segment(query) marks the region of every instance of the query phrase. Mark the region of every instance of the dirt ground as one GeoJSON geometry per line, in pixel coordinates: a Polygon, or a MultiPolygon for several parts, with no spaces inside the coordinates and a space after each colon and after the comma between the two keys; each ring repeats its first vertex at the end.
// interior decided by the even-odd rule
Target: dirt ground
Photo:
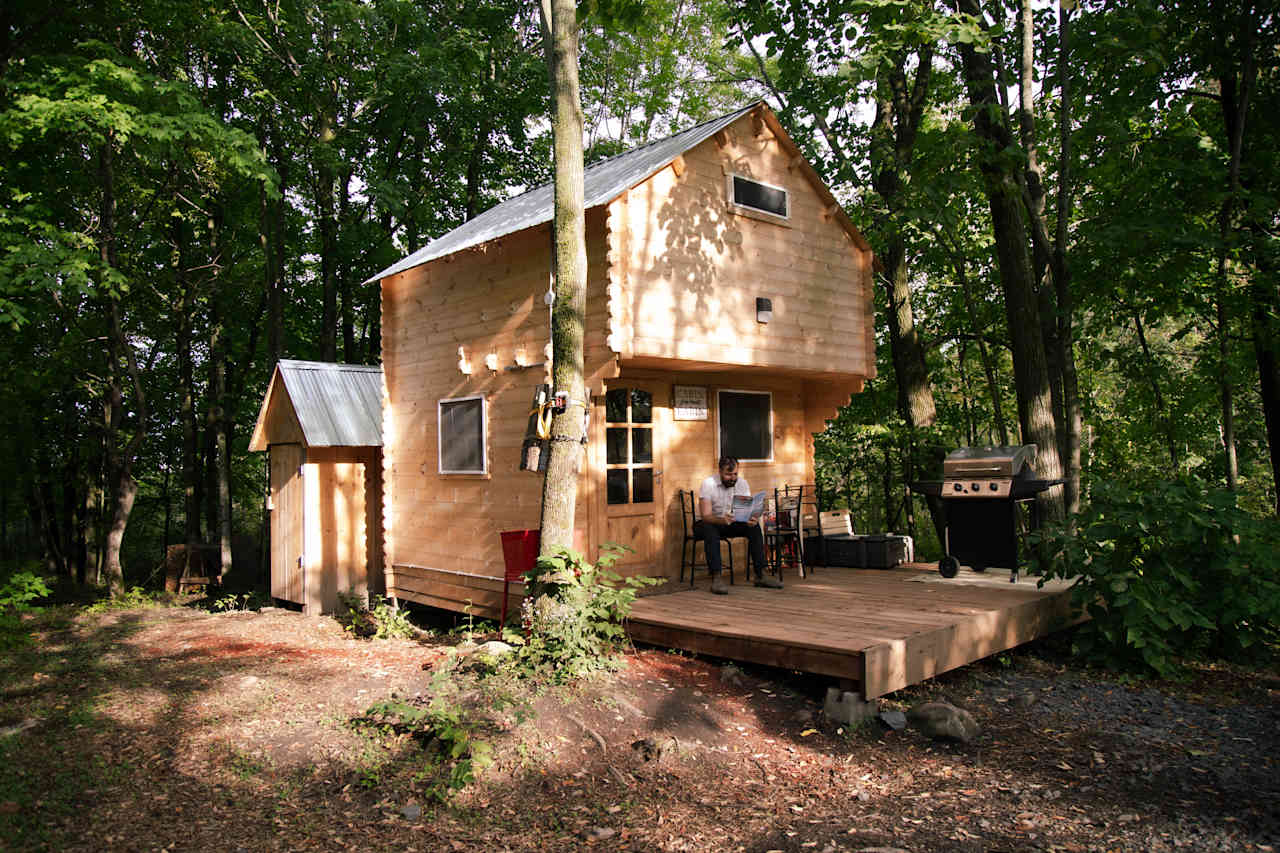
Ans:
{"type": "Polygon", "coordinates": [[[332,619],[279,610],[215,614],[181,606],[41,617],[32,646],[0,652],[0,848],[16,850],[539,850],[572,848],[715,851],[1273,850],[1280,841],[1280,679],[1275,670],[1203,669],[1188,683],[1126,685],[1067,665],[1061,654],[1043,649],[1003,656],[882,700],[887,710],[942,696],[972,711],[983,729],[971,745],[930,742],[912,728],[897,732],[877,722],[849,730],[822,718],[826,681],[775,670],[736,667],[653,649],[633,651],[619,671],[570,688],[550,689],[533,698],[532,715],[492,713],[486,734],[497,762],[444,805],[433,800],[424,777],[424,746],[408,734],[358,724],[371,704],[395,696],[412,702],[428,691],[460,638],[439,633],[419,640],[361,641],[348,638],[332,619]]]}

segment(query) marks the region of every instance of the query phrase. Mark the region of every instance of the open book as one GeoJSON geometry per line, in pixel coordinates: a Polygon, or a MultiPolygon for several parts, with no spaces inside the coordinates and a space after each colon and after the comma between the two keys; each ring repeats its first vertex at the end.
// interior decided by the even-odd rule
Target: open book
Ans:
{"type": "Polygon", "coordinates": [[[762,490],[753,496],[735,495],[733,501],[732,513],[734,522],[748,522],[754,516],[760,515],[763,511],[766,493],[762,490]]]}

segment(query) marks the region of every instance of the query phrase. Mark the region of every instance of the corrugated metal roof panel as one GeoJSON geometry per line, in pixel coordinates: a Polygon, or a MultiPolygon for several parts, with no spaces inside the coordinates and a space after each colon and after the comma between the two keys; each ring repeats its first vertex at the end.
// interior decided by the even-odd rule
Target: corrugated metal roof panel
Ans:
{"type": "Polygon", "coordinates": [[[307,445],[313,447],[344,446],[382,446],[381,409],[383,392],[382,369],[378,367],[308,361],[280,360],[279,367],[285,386],[302,428],[307,445]]]}
{"type": "MultiPolygon", "coordinates": [[[[725,115],[662,140],[644,145],[586,167],[584,178],[584,208],[588,209],[610,202],[626,190],[638,184],[669,164],[677,157],[709,138],[755,108],[761,102],[755,102],[725,115]]],[[[553,185],[548,183],[493,207],[428,244],[421,249],[366,280],[366,284],[445,256],[551,220],[553,211],[553,185]]]]}

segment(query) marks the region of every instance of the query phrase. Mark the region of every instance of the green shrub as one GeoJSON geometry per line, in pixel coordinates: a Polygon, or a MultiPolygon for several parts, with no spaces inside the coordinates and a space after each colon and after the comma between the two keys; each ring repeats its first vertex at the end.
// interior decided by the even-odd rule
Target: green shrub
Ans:
{"type": "Polygon", "coordinates": [[[379,601],[369,607],[365,596],[351,592],[339,592],[339,605],[335,617],[347,632],[356,637],[377,639],[412,638],[416,636],[416,629],[409,620],[406,612],[395,608],[386,601],[379,601]]]}
{"type": "Polygon", "coordinates": [[[1091,617],[1078,634],[1077,650],[1108,666],[1167,675],[1178,669],[1177,658],[1201,654],[1227,659],[1276,641],[1280,625],[1280,523],[1275,518],[1259,519],[1240,509],[1231,493],[1186,477],[1176,481],[1146,485],[1141,491],[1117,484],[1094,483],[1090,506],[1078,516],[1074,535],[1063,527],[1032,536],[1033,546],[1041,545],[1040,569],[1046,577],[1078,578],[1073,590],[1074,603],[1091,617]]]}
{"type": "Polygon", "coordinates": [[[157,591],[149,591],[139,586],[131,586],[118,595],[102,598],[85,608],[86,613],[101,613],[114,610],[153,607],[160,605],[165,599],[165,594],[157,591]]]}
{"type": "Polygon", "coordinates": [[[227,612],[236,611],[241,612],[258,611],[269,603],[270,599],[258,591],[243,594],[229,593],[219,596],[208,603],[209,610],[213,612],[227,612]]]}
{"type": "Polygon", "coordinates": [[[42,577],[30,570],[21,570],[13,573],[0,584],[0,650],[10,650],[26,646],[29,640],[29,633],[24,627],[20,613],[36,609],[32,603],[51,595],[51,591],[42,577]]]}
{"type": "Polygon", "coordinates": [[[611,543],[602,546],[602,555],[597,563],[591,565],[580,553],[562,547],[552,556],[539,557],[535,567],[526,573],[527,593],[522,605],[522,623],[530,636],[520,649],[520,660],[560,681],[569,680],[612,665],[616,651],[625,638],[623,624],[640,589],[662,581],[645,577],[622,577],[609,569],[628,549],[611,543]]]}
{"type": "Polygon", "coordinates": [[[362,723],[411,734],[427,747],[429,758],[414,780],[426,784],[429,797],[444,802],[454,792],[466,787],[485,769],[493,763],[493,748],[491,743],[479,737],[480,723],[469,715],[459,703],[438,697],[425,704],[393,698],[373,705],[365,713],[362,723]]]}
{"type": "Polygon", "coordinates": [[[32,602],[51,595],[51,591],[42,577],[30,570],[22,570],[10,575],[0,586],[0,611],[29,609],[32,602]]]}

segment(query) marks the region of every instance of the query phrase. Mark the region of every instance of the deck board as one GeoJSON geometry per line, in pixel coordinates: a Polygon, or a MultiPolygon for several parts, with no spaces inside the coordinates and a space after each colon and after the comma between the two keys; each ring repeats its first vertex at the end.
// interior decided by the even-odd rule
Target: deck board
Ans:
{"type": "Polygon", "coordinates": [[[1046,635],[1073,623],[1068,583],[1058,581],[1039,589],[1034,578],[1023,578],[1013,585],[995,577],[964,572],[954,580],[938,582],[933,566],[910,564],[888,571],[827,568],[805,578],[788,578],[784,590],[761,589],[740,581],[727,596],[711,596],[704,576],[695,588],[641,598],[634,604],[627,628],[633,640],[744,661],[801,670],[859,682],[865,696],[873,698],[1046,635]]]}

